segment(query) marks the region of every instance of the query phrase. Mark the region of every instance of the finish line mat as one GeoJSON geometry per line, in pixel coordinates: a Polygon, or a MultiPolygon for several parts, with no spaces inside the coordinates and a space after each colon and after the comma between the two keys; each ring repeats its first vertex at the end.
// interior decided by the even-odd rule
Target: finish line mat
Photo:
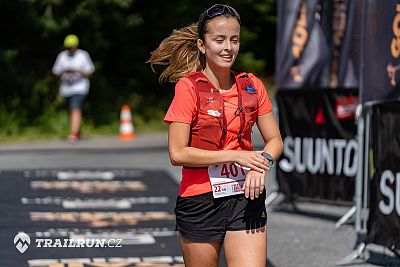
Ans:
{"type": "Polygon", "coordinates": [[[75,170],[46,170],[4,171],[0,172],[0,230],[0,266],[59,267],[120,267],[143,266],[184,266],[175,227],[175,217],[173,212],[178,185],[165,171],[133,170],[75,170]]]}

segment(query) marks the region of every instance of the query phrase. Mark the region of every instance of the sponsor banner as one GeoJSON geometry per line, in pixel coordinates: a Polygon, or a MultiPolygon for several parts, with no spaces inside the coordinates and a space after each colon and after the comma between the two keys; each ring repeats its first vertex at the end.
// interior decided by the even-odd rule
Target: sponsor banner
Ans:
{"type": "Polygon", "coordinates": [[[357,88],[359,83],[359,69],[360,47],[361,41],[360,37],[361,31],[362,5],[362,1],[348,0],[330,0],[327,2],[331,2],[331,8],[329,11],[329,15],[332,19],[327,21],[328,28],[331,28],[331,32],[329,41],[331,49],[330,77],[329,78],[329,88],[357,88]]]}
{"type": "Polygon", "coordinates": [[[277,100],[279,111],[279,121],[282,137],[284,141],[284,151],[277,165],[277,175],[280,191],[291,197],[304,197],[341,202],[353,202],[355,177],[357,169],[357,159],[358,145],[355,139],[356,127],[354,119],[356,105],[358,101],[357,90],[304,90],[300,89],[292,91],[282,90],[277,92],[277,100]]]}
{"type": "Polygon", "coordinates": [[[372,146],[374,171],[370,189],[370,209],[367,228],[367,242],[371,242],[391,248],[393,250],[400,249],[400,147],[400,102],[390,102],[374,105],[372,108],[372,135],[373,139],[372,146]]]}
{"type": "Polygon", "coordinates": [[[276,68],[278,89],[296,89],[308,87],[317,88],[356,88],[358,84],[359,41],[360,25],[360,14],[359,1],[343,0],[283,0],[278,2],[278,23],[276,68]]]}
{"type": "Polygon", "coordinates": [[[400,95],[400,5],[400,1],[396,0],[387,0],[383,1],[377,0],[370,0],[368,1],[363,1],[365,4],[365,24],[362,37],[363,51],[361,59],[363,68],[362,78],[362,87],[360,93],[361,101],[364,102],[374,100],[378,100],[399,99],[400,95]]]}

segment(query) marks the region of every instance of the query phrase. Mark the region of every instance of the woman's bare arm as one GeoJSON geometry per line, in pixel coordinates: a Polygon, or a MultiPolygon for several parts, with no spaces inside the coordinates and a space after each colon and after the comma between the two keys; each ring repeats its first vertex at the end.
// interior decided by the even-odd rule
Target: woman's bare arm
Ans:
{"type": "Polygon", "coordinates": [[[260,172],[267,169],[268,162],[261,154],[262,151],[246,151],[226,150],[212,151],[190,147],[188,146],[190,133],[190,125],[186,123],[174,122],[169,125],[168,145],[169,143],[169,153],[172,164],[178,166],[199,167],[203,167],[215,164],[219,164],[229,162],[235,162],[241,165],[260,172]]]}

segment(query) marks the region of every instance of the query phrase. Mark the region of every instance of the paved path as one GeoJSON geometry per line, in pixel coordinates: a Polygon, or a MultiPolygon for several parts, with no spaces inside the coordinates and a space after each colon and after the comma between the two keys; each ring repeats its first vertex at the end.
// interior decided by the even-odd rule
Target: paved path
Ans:
{"type": "MultiPolygon", "coordinates": [[[[115,137],[106,137],[83,140],[74,144],[63,141],[42,142],[25,144],[14,144],[0,145],[0,170],[50,169],[55,168],[71,168],[86,169],[99,168],[136,168],[156,170],[166,170],[178,184],[180,169],[170,165],[167,148],[167,133],[152,133],[154,134],[138,135],[134,141],[122,142],[115,137]]],[[[348,255],[351,251],[356,240],[356,235],[352,225],[348,224],[337,230],[333,227],[337,220],[346,212],[349,207],[341,207],[311,203],[298,203],[298,210],[287,204],[282,204],[269,207],[269,245],[268,252],[269,266],[290,267],[306,266],[308,267],[335,266],[335,262],[348,255]]],[[[400,262],[393,260],[388,251],[376,246],[372,245],[368,247],[366,256],[370,255],[369,262],[361,261],[355,266],[400,266],[400,262]]],[[[259,136],[255,136],[255,144],[257,148],[261,145],[259,136]]]]}
{"type": "Polygon", "coordinates": [[[71,144],[66,141],[57,141],[30,143],[6,144],[0,145],[0,169],[43,168],[116,168],[125,168],[166,169],[176,180],[179,177],[180,169],[171,165],[169,160],[167,148],[167,134],[164,132],[137,136],[133,141],[121,141],[116,137],[102,137],[90,139],[84,139],[76,143],[71,144]]]}

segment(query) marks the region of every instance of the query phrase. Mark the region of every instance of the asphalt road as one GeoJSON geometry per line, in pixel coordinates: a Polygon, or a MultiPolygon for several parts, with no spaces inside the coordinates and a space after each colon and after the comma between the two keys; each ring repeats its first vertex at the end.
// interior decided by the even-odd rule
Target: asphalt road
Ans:
{"type": "MultiPolygon", "coordinates": [[[[166,133],[156,133],[137,136],[135,140],[127,142],[121,142],[115,137],[109,137],[83,140],[74,144],[70,144],[65,141],[57,141],[23,144],[16,144],[0,145],[0,170],[67,169],[128,169],[159,170],[166,171],[176,182],[176,189],[178,188],[180,168],[171,166],[168,156],[166,133]]],[[[346,224],[336,230],[334,226],[336,222],[350,207],[345,207],[303,202],[297,204],[296,208],[286,203],[280,203],[278,198],[268,209],[268,266],[285,267],[291,267],[306,266],[311,267],[332,266],[351,252],[356,242],[357,236],[351,223],[346,224]]],[[[396,260],[388,250],[374,245],[369,245],[364,255],[365,258],[353,262],[353,266],[400,266],[400,261],[396,260]]],[[[255,145],[261,145],[259,137],[255,136],[255,145]]],[[[272,191],[270,182],[266,190],[272,191]]]]}

